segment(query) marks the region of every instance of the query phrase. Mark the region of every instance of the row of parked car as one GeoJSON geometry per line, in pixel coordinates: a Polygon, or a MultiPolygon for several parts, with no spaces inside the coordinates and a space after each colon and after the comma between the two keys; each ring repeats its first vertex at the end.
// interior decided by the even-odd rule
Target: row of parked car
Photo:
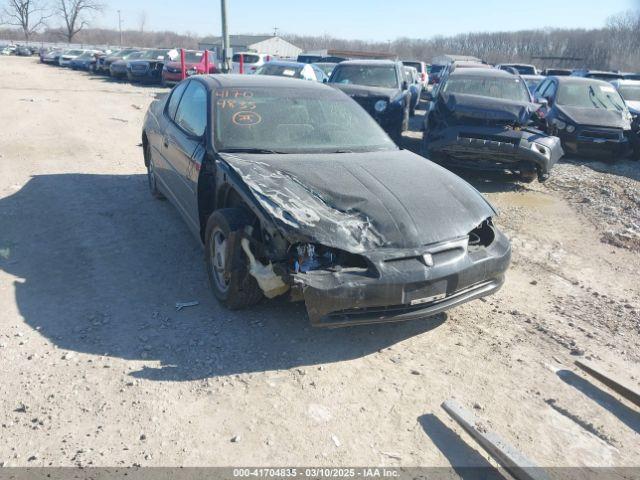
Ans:
{"type": "Polygon", "coordinates": [[[15,55],[16,56],[30,56],[34,55],[38,53],[40,49],[35,46],[15,45],[11,44],[1,47],[0,48],[0,55],[3,56],[15,55]]]}
{"type": "MultiPolygon", "coordinates": [[[[397,144],[402,145],[402,136],[423,97],[426,101],[423,128],[423,151],[428,158],[444,163],[480,168],[496,167],[513,171],[524,181],[547,180],[553,166],[565,153],[612,158],[640,157],[640,82],[630,74],[583,70],[548,70],[540,73],[534,65],[516,64],[490,65],[484,62],[455,61],[434,72],[424,61],[352,60],[340,58],[307,58],[302,56],[295,61],[276,59],[264,54],[248,52],[234,54],[232,67],[235,73],[283,77],[329,84],[347,94],[369,113],[397,144]]],[[[54,50],[41,52],[41,61],[136,82],[155,82],[170,86],[182,81],[182,68],[178,49],[146,49],[126,48],[115,52],[104,52],[93,50],[54,50]]],[[[205,52],[189,50],[185,52],[186,76],[207,73],[205,52]]],[[[219,70],[214,54],[210,51],[208,73],[215,73],[219,70]]]]}

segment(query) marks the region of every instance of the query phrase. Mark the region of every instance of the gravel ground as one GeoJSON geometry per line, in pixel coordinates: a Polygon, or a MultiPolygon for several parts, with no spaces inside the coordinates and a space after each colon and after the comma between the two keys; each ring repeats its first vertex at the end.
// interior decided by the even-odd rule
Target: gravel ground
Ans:
{"type": "MultiPolygon", "coordinates": [[[[497,221],[513,241],[513,263],[505,286],[498,294],[424,321],[326,331],[310,329],[302,305],[266,301],[249,311],[229,312],[220,307],[209,292],[200,248],[172,206],[148,195],[139,141],[144,111],[160,89],[124,84],[39,64],[32,59],[1,57],[0,62],[0,103],[4,117],[0,140],[0,466],[161,466],[277,465],[486,466],[493,462],[443,411],[440,404],[451,397],[486,420],[486,425],[542,466],[637,466],[640,462],[640,415],[637,408],[572,366],[575,358],[585,358],[637,388],[640,384],[638,163],[622,161],[613,165],[575,160],[559,164],[547,184],[519,184],[504,175],[473,175],[462,172],[502,213],[497,221]],[[175,303],[196,300],[200,305],[176,312],[175,303]]],[[[406,137],[408,147],[417,146],[417,132],[406,137]]]]}

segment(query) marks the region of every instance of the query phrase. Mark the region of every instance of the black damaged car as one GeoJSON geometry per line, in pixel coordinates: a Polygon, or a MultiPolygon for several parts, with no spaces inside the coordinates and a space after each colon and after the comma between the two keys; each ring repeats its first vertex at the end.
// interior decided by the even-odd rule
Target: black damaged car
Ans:
{"type": "Polygon", "coordinates": [[[549,77],[539,85],[535,93],[535,101],[542,105],[538,113],[543,128],[550,134],[560,137],[564,150],[569,153],[590,157],[600,157],[614,160],[630,154],[633,134],[632,127],[632,116],[621,96],[611,83],[594,79],[571,76],[569,77],[549,77]]]}
{"type": "Polygon", "coordinates": [[[128,61],[126,67],[127,77],[130,82],[160,83],[162,79],[162,71],[166,62],[176,60],[180,53],[175,49],[156,49],[146,51],[139,57],[134,60],[128,61]]]}
{"type": "Polygon", "coordinates": [[[365,109],[395,141],[399,146],[402,138],[402,132],[408,130],[411,107],[411,93],[404,72],[404,65],[400,62],[388,60],[353,60],[339,63],[332,72],[329,83],[349,95],[365,109]]]}
{"type": "Polygon", "coordinates": [[[170,199],[205,248],[206,265],[214,295],[229,308],[249,307],[262,299],[286,295],[292,300],[304,300],[312,325],[329,327],[424,318],[497,291],[502,286],[511,255],[510,243],[492,221],[496,213],[480,193],[454,174],[406,150],[400,150],[368,114],[344,93],[322,84],[269,76],[239,75],[195,76],[180,83],[170,94],[149,106],[141,136],[152,195],[170,199]]]}
{"type": "Polygon", "coordinates": [[[425,118],[423,142],[423,151],[427,157],[437,162],[483,169],[496,167],[518,172],[522,181],[531,182],[538,178],[540,182],[547,179],[553,166],[564,154],[559,139],[535,128],[535,113],[539,107],[533,103],[525,81],[519,76],[497,69],[473,68],[454,69],[445,77],[436,93],[436,97],[431,99],[425,118]]]}

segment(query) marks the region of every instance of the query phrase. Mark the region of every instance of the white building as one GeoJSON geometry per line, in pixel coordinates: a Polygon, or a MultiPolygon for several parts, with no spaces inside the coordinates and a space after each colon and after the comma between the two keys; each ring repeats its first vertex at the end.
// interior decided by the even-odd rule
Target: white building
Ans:
{"type": "MultiPolygon", "coordinates": [[[[296,59],[301,52],[302,54],[302,49],[277,36],[261,35],[230,35],[230,42],[233,53],[252,52],[267,54],[277,58],[296,59]]],[[[206,37],[199,44],[199,50],[209,49],[222,52],[222,37],[206,37]]]]}

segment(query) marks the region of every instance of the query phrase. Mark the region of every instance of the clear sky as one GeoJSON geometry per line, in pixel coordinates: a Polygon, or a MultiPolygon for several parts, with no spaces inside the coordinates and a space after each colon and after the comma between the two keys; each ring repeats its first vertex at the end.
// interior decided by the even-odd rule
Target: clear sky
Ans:
{"type": "MultiPolygon", "coordinates": [[[[340,38],[386,41],[402,37],[419,38],[468,32],[528,29],[550,27],[569,27],[590,28],[602,26],[607,17],[638,6],[640,0],[362,0],[228,0],[230,33],[270,33],[276,26],[281,33],[320,35],[325,34],[340,38]]],[[[201,35],[220,34],[220,0],[105,0],[106,10],[95,18],[93,23],[97,26],[117,28],[118,20],[117,9],[122,10],[123,28],[135,29],[139,27],[141,11],[147,14],[146,30],[173,30],[179,33],[193,32],[201,35]]]]}

